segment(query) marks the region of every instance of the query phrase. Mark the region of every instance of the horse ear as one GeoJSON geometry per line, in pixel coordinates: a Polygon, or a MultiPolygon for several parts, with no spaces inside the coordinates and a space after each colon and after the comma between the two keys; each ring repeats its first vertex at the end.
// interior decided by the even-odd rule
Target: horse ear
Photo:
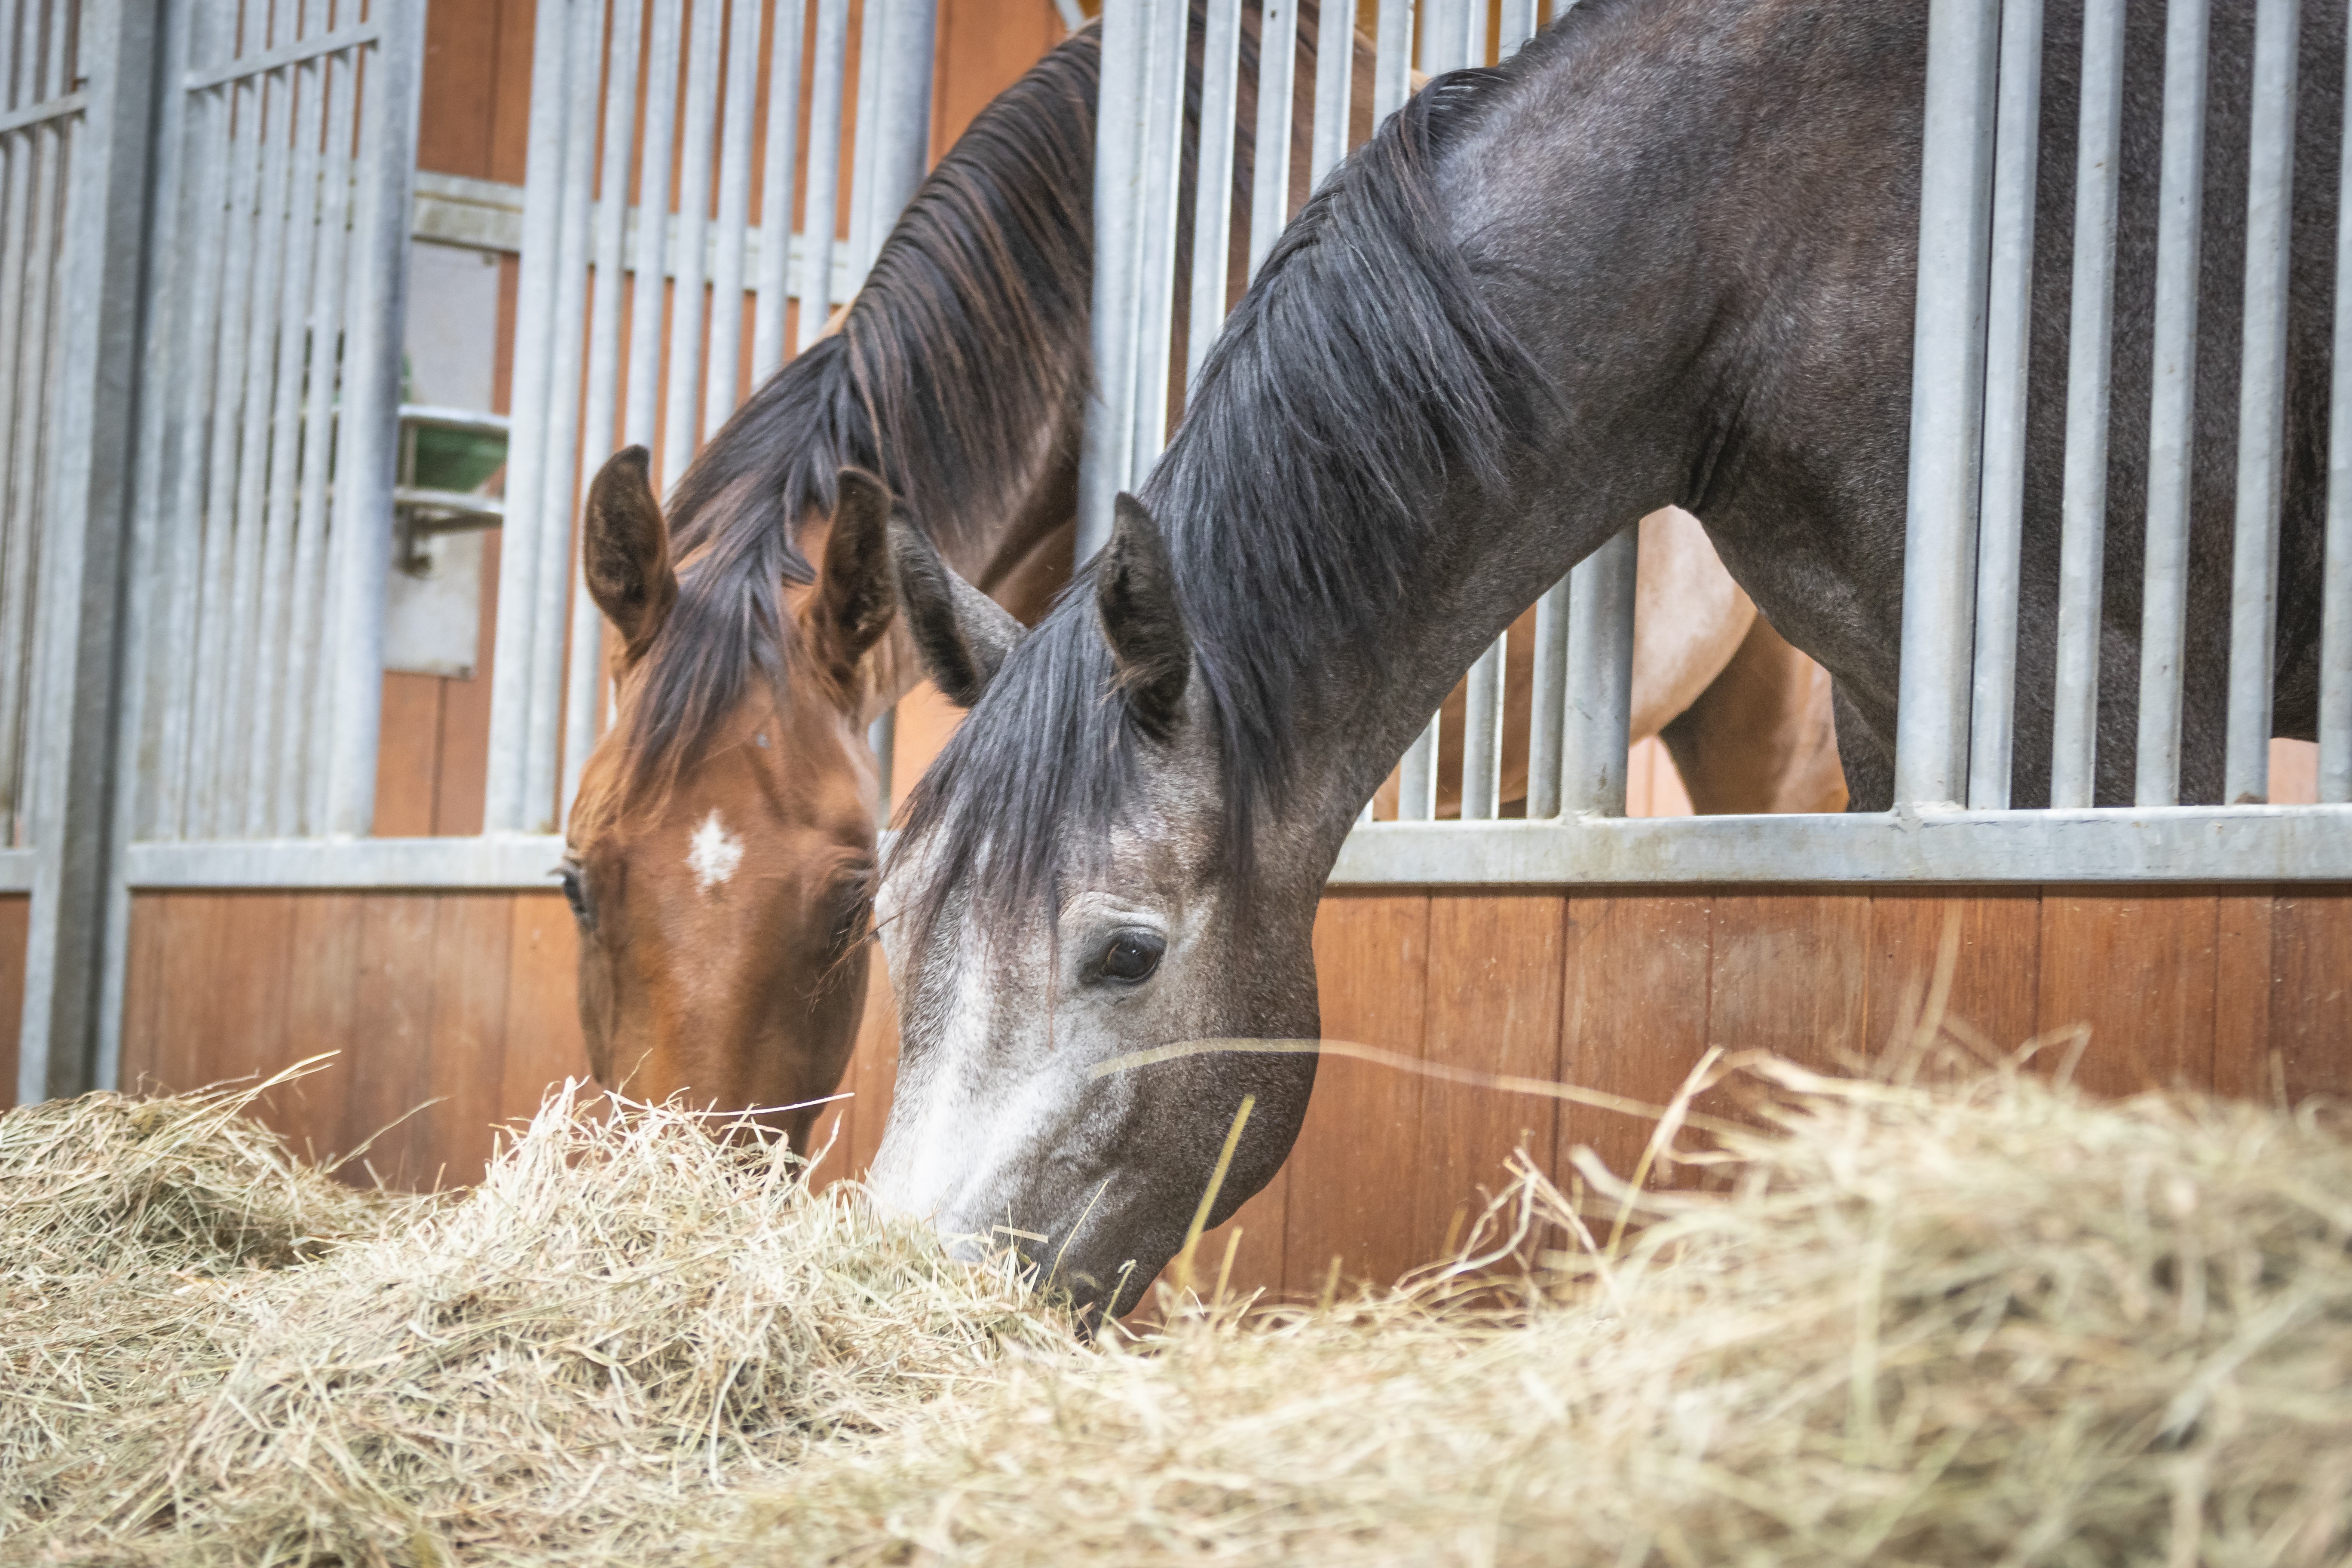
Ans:
{"type": "Polygon", "coordinates": [[[1180,722],[1192,658],[1163,538],[1154,520],[1136,498],[1123,492],[1117,498],[1113,532],[1103,551],[1095,579],[1097,613],[1118,668],[1117,681],[1145,732],[1164,740],[1180,722]]]}
{"type": "Polygon", "coordinates": [[[826,542],[818,591],[809,612],[814,644],[837,675],[846,677],[886,628],[895,610],[888,559],[888,531],[893,510],[892,496],[881,480],[858,468],[842,468],[837,479],[837,504],[826,542]]]}
{"type": "Polygon", "coordinates": [[[643,446],[631,446],[609,458],[591,483],[582,532],[583,581],[593,600],[623,637],[625,661],[635,662],[659,630],[677,598],[677,580],[670,562],[666,524],[649,482],[648,453],[643,446]]]}
{"type": "Polygon", "coordinates": [[[1026,636],[1026,629],[1011,614],[956,574],[942,560],[929,541],[903,511],[890,521],[890,540],[898,592],[926,672],[950,701],[967,710],[977,702],[1012,649],[1026,636]]]}

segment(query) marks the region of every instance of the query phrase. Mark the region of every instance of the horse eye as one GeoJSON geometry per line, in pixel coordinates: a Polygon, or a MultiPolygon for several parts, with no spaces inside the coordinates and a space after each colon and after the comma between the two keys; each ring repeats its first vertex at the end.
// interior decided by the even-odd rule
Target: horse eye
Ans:
{"type": "Polygon", "coordinates": [[[1157,932],[1132,928],[1114,933],[1099,962],[1098,972],[1103,977],[1132,984],[1145,980],[1154,973],[1165,951],[1165,941],[1157,932]]]}
{"type": "Polygon", "coordinates": [[[567,863],[561,869],[562,890],[576,921],[584,929],[593,929],[593,923],[579,867],[567,863]]]}

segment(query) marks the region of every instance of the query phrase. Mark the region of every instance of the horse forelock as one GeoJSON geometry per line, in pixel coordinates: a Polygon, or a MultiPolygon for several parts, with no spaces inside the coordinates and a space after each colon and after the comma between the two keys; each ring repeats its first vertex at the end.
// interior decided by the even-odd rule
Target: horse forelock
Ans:
{"type": "Polygon", "coordinates": [[[1097,35],[1091,28],[1061,45],[983,110],[925,182],[887,241],[838,331],[797,355],[740,406],[678,480],[667,511],[678,573],[678,600],[631,678],[633,693],[618,721],[620,763],[591,805],[616,813],[656,805],[759,678],[785,703],[794,647],[782,592],[815,578],[799,541],[807,525],[834,512],[839,469],[857,466],[881,475],[935,538],[952,549],[978,522],[1013,502],[1045,429],[1079,395],[1086,378],[1097,35]]]}
{"type": "MultiPolygon", "coordinates": [[[[1511,453],[1528,443],[1550,384],[1483,300],[1429,175],[1449,140],[1475,120],[1481,96],[1515,78],[1508,66],[1444,77],[1412,100],[1330,176],[1280,241],[1208,357],[1185,420],[1142,492],[1169,541],[1222,785],[1223,858],[1244,919],[1259,818],[1286,801],[1297,763],[1294,730],[1302,673],[1339,646],[1375,674],[1387,663],[1381,631],[1432,543],[1437,501],[1452,475],[1498,486],[1511,453]]],[[[1097,871],[1149,745],[1113,679],[1113,660],[1097,625],[1090,565],[1013,655],[908,799],[898,852],[921,861],[903,916],[919,933],[933,924],[959,889],[983,935],[1013,931],[1041,912],[1050,921],[1058,889],[1097,871]]]]}

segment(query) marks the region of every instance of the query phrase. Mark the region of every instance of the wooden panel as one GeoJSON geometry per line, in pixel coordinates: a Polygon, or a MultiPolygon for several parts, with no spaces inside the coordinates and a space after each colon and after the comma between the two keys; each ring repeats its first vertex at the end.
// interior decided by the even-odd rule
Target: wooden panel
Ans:
{"type": "Polygon", "coordinates": [[[2098,1095],[2126,1095],[2148,1088],[2208,1087],[2213,1082],[2217,900],[2211,890],[2147,889],[2129,891],[2070,892],[2050,889],[2042,900],[2042,973],[2038,1027],[2043,1034],[2079,1023],[2090,1026],[2092,1036],[2075,1080],[2098,1095]]]}
{"type": "Polygon", "coordinates": [[[439,769],[443,677],[389,671],[383,676],[380,737],[373,832],[380,837],[419,837],[434,831],[436,786],[439,769]]]}
{"type": "Polygon", "coordinates": [[[1769,892],[1757,894],[1718,894],[1711,900],[1708,1043],[1729,1053],[1763,1048],[1808,1066],[1833,1069],[1855,1064],[1866,1056],[1871,900],[1863,893],[1769,892]]]}
{"type": "Polygon", "coordinates": [[[462,892],[440,895],[429,963],[432,1000],[427,1030],[426,1079],[430,1093],[440,1101],[415,1120],[419,1131],[420,1186],[467,1185],[477,1180],[491,1152],[493,1125],[500,1118],[515,897],[512,893],[462,892]]]}
{"type": "Polygon", "coordinates": [[[2266,888],[2252,891],[2221,892],[2217,899],[2214,1036],[2211,1088],[2216,1093],[2241,1098],[2268,1096],[2273,1089],[2271,1008],[2275,966],[2273,890],[2266,888]]]}
{"type": "MultiPolygon", "coordinates": [[[[1664,1105],[1675,1095],[1705,1051],[1707,1037],[1710,923],[1707,901],[1701,896],[1601,896],[1567,899],[1560,1081],[1654,1105],[1664,1105]]],[[[1588,1146],[1621,1177],[1632,1173],[1654,1128],[1652,1121],[1613,1111],[1567,1104],[1558,1113],[1554,1170],[1564,1183],[1572,1168],[1571,1151],[1588,1146]]]]}
{"type": "MultiPolygon", "coordinates": [[[[1556,892],[1516,893],[1441,892],[1430,899],[1423,1051],[1430,1061],[1486,1073],[1552,1080],[1559,1074],[1566,900],[1556,892]]],[[[1412,1235],[1412,1251],[1423,1259],[1443,1258],[1490,1195],[1508,1182],[1507,1162],[1515,1149],[1523,1149],[1548,1169],[1553,1158],[1557,1113],[1552,1100],[1432,1079],[1423,1085],[1412,1235]]]]}
{"type": "MultiPolygon", "coordinates": [[[[341,1153],[353,1146],[342,1138],[342,1106],[354,1069],[351,1047],[363,946],[366,897],[357,893],[337,891],[286,895],[292,902],[289,969],[282,1003],[287,1055],[289,1063],[332,1051],[337,1058],[323,1071],[296,1081],[272,1097],[267,1119],[312,1159],[341,1153]]],[[[134,900],[134,910],[150,900],[176,900],[180,895],[149,895],[134,900]]]]}
{"type": "MultiPolygon", "coordinates": [[[[1410,1229],[1423,1081],[1417,1075],[1328,1057],[1321,1062],[1305,1121],[1291,1155],[1286,1220],[1285,1286],[1295,1294],[1318,1290],[1336,1255],[1344,1277],[1387,1280],[1420,1262],[1410,1229]]],[[[1314,937],[1326,1037],[1353,1040],[1416,1058],[1423,1054],[1430,898],[1422,892],[1360,893],[1329,894],[1322,901],[1314,937]]]]}
{"type": "Polygon", "coordinates": [[[26,949],[29,926],[29,899],[22,895],[0,896],[0,1110],[14,1104],[19,1058],[19,1044],[26,975],[26,949]]]}
{"type": "Polygon", "coordinates": [[[2279,1056],[2279,1078],[2291,1102],[2316,1094],[2352,1100],[2352,886],[2301,886],[2277,889],[2272,913],[2274,983],[2269,1014],[2269,1038],[2279,1056]]]}
{"type": "Polygon", "coordinates": [[[946,0],[939,11],[930,153],[936,162],[982,108],[1066,36],[1051,0],[946,0]]]}
{"type": "Polygon", "coordinates": [[[529,92],[529,7],[510,0],[471,0],[463,5],[440,5],[428,7],[417,160],[419,168],[478,178],[491,177],[493,132],[502,89],[529,92]],[[520,70],[516,71],[517,58],[502,55],[500,47],[509,11],[522,12],[520,70]]]}
{"type": "Polygon", "coordinates": [[[588,1079],[590,1074],[577,1005],[578,931],[572,917],[560,892],[513,894],[509,982],[504,1021],[503,1081],[499,1099],[501,1119],[527,1120],[536,1111],[549,1089],[567,1079],[588,1079]]]}
{"type": "Polygon", "coordinates": [[[379,1179],[389,1186],[428,1186],[435,1173],[423,1125],[411,1114],[433,1097],[430,1045],[435,979],[430,964],[443,899],[393,892],[362,895],[360,964],[350,1027],[340,1148],[346,1152],[367,1146],[367,1152],[343,1173],[352,1180],[379,1179]]]}
{"type": "Polygon", "coordinates": [[[1947,922],[1958,921],[1958,953],[1945,1010],[1948,1017],[1972,1028],[2003,1049],[2018,1047],[2036,1031],[2041,923],[2039,889],[1880,891],[1872,898],[1865,1048],[1874,1056],[1886,1052],[1895,1030],[1914,1023],[1934,982],[1947,922]]]}

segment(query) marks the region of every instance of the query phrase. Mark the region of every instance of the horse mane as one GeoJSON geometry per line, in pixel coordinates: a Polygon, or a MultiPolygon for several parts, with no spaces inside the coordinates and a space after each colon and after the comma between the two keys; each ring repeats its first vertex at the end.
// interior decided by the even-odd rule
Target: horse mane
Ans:
{"type": "MultiPolygon", "coordinates": [[[[1437,504],[1450,478],[1499,488],[1508,458],[1529,443],[1550,384],[1483,300],[1472,258],[1454,239],[1432,178],[1438,158],[1535,47],[1499,68],[1451,72],[1414,97],[1331,175],[1285,234],[1206,362],[1188,415],[1142,492],[1168,542],[1223,777],[1226,855],[1246,871],[1259,815],[1283,803],[1298,763],[1294,736],[1300,674],[1344,646],[1377,675],[1387,660],[1381,631],[1434,542],[1437,504]]],[[[924,882],[906,913],[919,931],[940,919],[951,889],[969,889],[983,930],[1043,906],[1049,921],[1072,858],[1095,857],[1132,796],[1142,735],[1117,683],[1093,603],[1091,565],[1007,663],[908,802],[898,852],[921,856],[924,882]]]]}
{"type": "Polygon", "coordinates": [[[755,670],[779,685],[792,638],[778,590],[815,577],[799,538],[808,521],[835,511],[838,470],[854,465],[881,475],[931,534],[951,551],[982,520],[1012,504],[1033,469],[1039,436],[1077,397],[1087,377],[1092,242],[1092,157],[1099,33],[1091,27],[1064,41],[984,109],[922,184],[884,245],[839,329],[792,359],[739,407],[677,482],[667,510],[679,595],[639,668],[640,689],[620,720],[621,769],[609,806],[667,792],[691,753],[737,704],[755,670]]]}

